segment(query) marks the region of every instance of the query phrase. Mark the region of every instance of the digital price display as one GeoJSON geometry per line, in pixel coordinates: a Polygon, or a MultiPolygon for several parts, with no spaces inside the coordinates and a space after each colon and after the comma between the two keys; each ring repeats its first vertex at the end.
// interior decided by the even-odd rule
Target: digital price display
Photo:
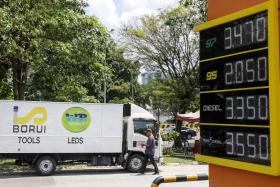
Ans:
{"type": "Polygon", "coordinates": [[[268,38],[267,25],[268,20],[267,11],[259,13],[240,19],[211,28],[200,32],[201,39],[200,42],[200,50],[203,52],[199,54],[201,60],[224,55],[230,54],[241,51],[249,50],[262,47],[267,45],[268,38]]]}
{"type": "Polygon", "coordinates": [[[267,174],[276,175],[280,175],[280,146],[278,146],[280,139],[280,123],[278,109],[280,107],[279,72],[278,11],[278,7],[275,6],[275,1],[271,1],[210,21],[196,27],[200,34],[200,122],[201,144],[201,154],[196,156],[197,160],[215,164],[267,174]]]}
{"type": "Polygon", "coordinates": [[[209,155],[224,158],[232,159],[240,161],[258,164],[270,166],[271,165],[270,158],[270,141],[269,128],[259,129],[261,128],[253,128],[218,126],[201,126],[201,138],[203,142],[202,155],[209,155]]]}
{"type": "Polygon", "coordinates": [[[269,126],[269,89],[259,89],[257,90],[250,90],[234,91],[218,93],[201,94],[201,110],[200,117],[201,123],[208,123],[231,124],[247,125],[255,126],[253,125],[264,126],[269,126]]]}
{"type": "Polygon", "coordinates": [[[220,59],[204,62],[200,68],[201,73],[200,82],[200,87],[201,91],[218,90],[238,88],[242,88],[262,86],[268,86],[268,78],[269,80],[268,71],[268,50],[264,48],[264,50],[243,54],[236,56],[228,57],[220,59]]]}

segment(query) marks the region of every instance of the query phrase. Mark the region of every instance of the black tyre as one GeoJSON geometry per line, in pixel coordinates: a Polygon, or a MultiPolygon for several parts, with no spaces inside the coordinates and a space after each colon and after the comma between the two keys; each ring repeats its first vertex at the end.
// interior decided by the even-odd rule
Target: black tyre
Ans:
{"type": "Polygon", "coordinates": [[[37,161],[35,166],[36,168],[36,170],[39,175],[46,176],[52,175],[56,169],[56,163],[55,159],[49,156],[42,156],[44,157],[40,157],[37,161]]]}
{"type": "Polygon", "coordinates": [[[142,156],[139,154],[133,154],[135,155],[131,155],[128,160],[127,165],[127,170],[134,173],[139,172],[140,172],[143,166],[143,162],[144,160],[143,156],[142,156]]]}

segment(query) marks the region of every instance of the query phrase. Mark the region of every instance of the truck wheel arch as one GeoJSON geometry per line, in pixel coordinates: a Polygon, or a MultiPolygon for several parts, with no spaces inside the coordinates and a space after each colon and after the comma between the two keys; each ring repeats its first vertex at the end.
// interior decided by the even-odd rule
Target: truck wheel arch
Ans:
{"type": "Polygon", "coordinates": [[[42,157],[48,156],[53,158],[56,162],[61,161],[61,158],[59,154],[36,154],[33,159],[32,161],[32,165],[35,165],[39,158],[40,159],[42,157]]]}

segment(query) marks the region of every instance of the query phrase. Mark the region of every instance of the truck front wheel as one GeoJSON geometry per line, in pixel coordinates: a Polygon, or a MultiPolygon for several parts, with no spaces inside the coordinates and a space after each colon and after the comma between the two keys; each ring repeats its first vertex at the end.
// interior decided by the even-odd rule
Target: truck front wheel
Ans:
{"type": "Polygon", "coordinates": [[[139,172],[140,172],[143,166],[143,160],[144,160],[143,156],[142,156],[139,154],[135,154],[131,156],[130,156],[128,160],[127,166],[127,170],[134,173],[139,172]]]}
{"type": "Polygon", "coordinates": [[[40,157],[37,161],[35,167],[36,165],[36,170],[39,175],[46,176],[52,175],[56,168],[56,163],[55,159],[51,158],[53,157],[47,156],[42,156],[44,157],[40,157]]]}

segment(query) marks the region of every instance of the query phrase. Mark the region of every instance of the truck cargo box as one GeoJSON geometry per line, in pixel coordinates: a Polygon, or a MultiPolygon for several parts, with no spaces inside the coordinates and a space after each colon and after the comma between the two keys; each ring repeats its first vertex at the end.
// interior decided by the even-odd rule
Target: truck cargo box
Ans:
{"type": "Polygon", "coordinates": [[[123,105],[119,104],[92,104],[70,103],[42,102],[0,101],[0,154],[4,153],[122,153],[123,112],[123,105]]]}

